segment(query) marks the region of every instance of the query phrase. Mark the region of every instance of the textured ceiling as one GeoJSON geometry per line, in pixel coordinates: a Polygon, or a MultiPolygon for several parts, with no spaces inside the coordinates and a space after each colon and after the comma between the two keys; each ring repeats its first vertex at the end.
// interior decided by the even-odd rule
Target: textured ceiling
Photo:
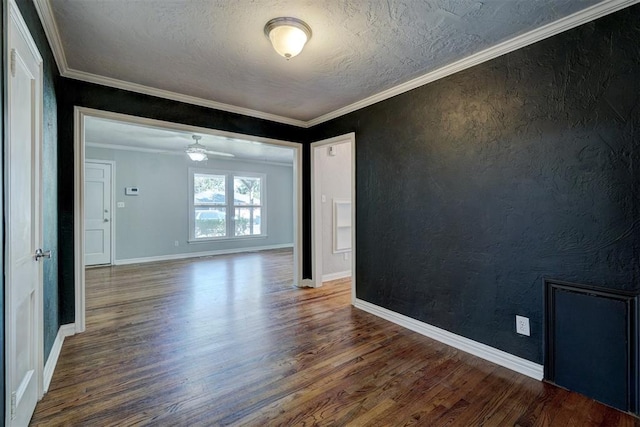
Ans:
{"type": "Polygon", "coordinates": [[[162,0],[49,0],[69,68],[75,70],[295,119],[306,121],[353,103],[499,43],[598,3],[598,0],[355,0],[245,0],[225,1],[203,0],[176,1],[162,0]],[[306,21],[312,28],[313,36],[302,53],[288,62],[274,52],[263,32],[264,23],[277,16],[293,16],[306,21]]]}
{"type": "MultiPolygon", "coordinates": [[[[95,147],[182,155],[186,147],[194,142],[191,133],[165,129],[157,127],[139,125],[92,117],[86,117],[85,122],[85,140],[87,145],[95,147]]],[[[199,142],[208,150],[221,153],[232,154],[235,159],[279,163],[293,165],[293,149],[252,141],[197,133],[203,138],[199,142]]],[[[228,159],[229,157],[209,154],[210,158],[223,158],[228,159]]]]}

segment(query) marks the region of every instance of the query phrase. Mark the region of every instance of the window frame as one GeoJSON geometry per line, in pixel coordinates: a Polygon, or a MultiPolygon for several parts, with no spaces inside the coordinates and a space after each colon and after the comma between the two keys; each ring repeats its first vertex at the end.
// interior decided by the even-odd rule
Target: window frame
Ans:
{"type": "Polygon", "coordinates": [[[223,239],[228,237],[229,228],[228,225],[229,200],[228,189],[228,175],[224,173],[208,173],[198,170],[194,170],[189,174],[190,186],[190,204],[191,208],[189,213],[189,217],[193,223],[190,227],[190,234],[189,238],[195,241],[201,241],[207,239],[223,239]],[[197,238],[195,234],[196,222],[196,210],[199,208],[212,208],[223,209],[225,213],[225,234],[222,236],[218,236],[201,238],[197,238]],[[224,194],[225,200],[224,204],[216,203],[205,203],[195,204],[195,192],[194,183],[196,175],[207,175],[213,177],[222,177],[224,180],[224,194]]]}
{"type": "Polygon", "coordinates": [[[241,238],[259,237],[264,235],[263,230],[263,226],[267,224],[263,220],[267,217],[263,214],[265,213],[264,198],[266,194],[263,189],[266,185],[266,175],[252,172],[248,173],[236,172],[229,176],[231,182],[230,184],[233,191],[231,199],[230,207],[233,214],[232,218],[234,222],[232,230],[234,239],[241,238]],[[260,204],[243,205],[235,203],[235,178],[245,178],[260,179],[260,204]],[[236,231],[236,226],[235,222],[236,218],[236,209],[240,208],[251,209],[260,208],[260,234],[242,235],[237,236],[235,233],[236,231]]]}
{"type": "Polygon", "coordinates": [[[263,239],[267,237],[267,214],[266,201],[267,193],[266,189],[267,185],[267,177],[265,173],[249,172],[234,170],[208,169],[198,168],[189,168],[188,173],[188,243],[203,243],[219,241],[256,239],[263,239]],[[196,206],[194,198],[194,178],[196,174],[223,176],[225,177],[225,205],[211,205],[211,207],[224,207],[226,214],[226,235],[217,237],[207,237],[197,238],[195,235],[195,216],[196,206]],[[236,205],[234,195],[235,194],[234,181],[236,177],[256,178],[260,179],[260,205],[236,205]],[[235,208],[255,208],[260,207],[260,234],[235,236],[235,208]]]}

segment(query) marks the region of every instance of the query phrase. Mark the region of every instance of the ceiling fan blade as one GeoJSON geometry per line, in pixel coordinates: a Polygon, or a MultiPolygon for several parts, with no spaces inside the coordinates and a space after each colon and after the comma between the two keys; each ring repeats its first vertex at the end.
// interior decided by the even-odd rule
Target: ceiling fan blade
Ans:
{"type": "Polygon", "coordinates": [[[221,152],[215,151],[205,150],[205,153],[209,155],[219,156],[226,157],[235,157],[235,155],[230,153],[221,152]]]}

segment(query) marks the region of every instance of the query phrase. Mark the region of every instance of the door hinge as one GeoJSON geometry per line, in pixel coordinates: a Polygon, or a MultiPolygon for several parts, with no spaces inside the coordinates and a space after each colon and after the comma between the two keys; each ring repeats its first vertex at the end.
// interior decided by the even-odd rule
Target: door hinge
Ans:
{"type": "Polygon", "coordinates": [[[16,405],[17,395],[15,391],[11,393],[11,418],[12,420],[15,419],[16,415],[16,405]]]}
{"type": "Polygon", "coordinates": [[[12,77],[15,77],[16,69],[16,53],[15,49],[12,49],[10,55],[10,69],[12,77]]]}

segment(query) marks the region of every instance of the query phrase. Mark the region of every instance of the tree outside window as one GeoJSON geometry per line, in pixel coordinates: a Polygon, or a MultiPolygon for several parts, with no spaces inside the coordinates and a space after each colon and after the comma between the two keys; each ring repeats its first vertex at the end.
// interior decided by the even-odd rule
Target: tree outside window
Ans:
{"type": "Polygon", "coordinates": [[[230,172],[196,170],[190,170],[191,211],[190,232],[190,240],[208,240],[226,238],[261,236],[265,233],[263,222],[264,212],[264,175],[244,174],[237,174],[230,172]],[[232,201],[230,195],[234,195],[232,201]]]}
{"type": "Polygon", "coordinates": [[[235,236],[257,235],[261,235],[261,178],[257,177],[245,177],[235,176],[234,180],[235,236]]]}

